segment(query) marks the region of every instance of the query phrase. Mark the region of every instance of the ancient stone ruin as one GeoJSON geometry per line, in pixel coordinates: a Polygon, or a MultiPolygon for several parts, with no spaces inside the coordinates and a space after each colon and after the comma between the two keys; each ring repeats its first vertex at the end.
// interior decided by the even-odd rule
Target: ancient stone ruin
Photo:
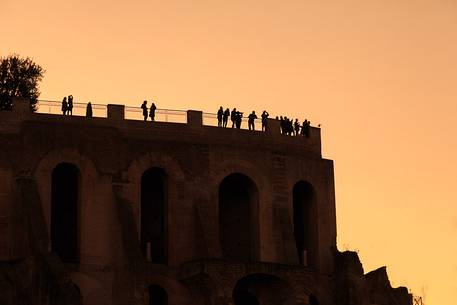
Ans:
{"type": "Polygon", "coordinates": [[[124,106],[108,104],[106,117],[91,118],[29,112],[27,101],[16,100],[13,111],[0,111],[0,305],[167,305],[318,305],[411,305],[411,296],[405,287],[392,289],[384,267],[365,274],[356,253],[337,251],[333,161],[321,158],[320,128],[311,128],[310,138],[280,135],[278,121],[269,119],[266,132],[206,126],[200,111],[187,111],[186,123],[148,122],[125,119],[124,106]]]}

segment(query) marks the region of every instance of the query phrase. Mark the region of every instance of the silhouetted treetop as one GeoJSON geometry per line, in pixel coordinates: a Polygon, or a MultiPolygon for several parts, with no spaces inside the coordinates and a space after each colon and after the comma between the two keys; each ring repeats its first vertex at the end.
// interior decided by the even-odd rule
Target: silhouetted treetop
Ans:
{"type": "Polygon", "coordinates": [[[30,58],[21,58],[18,54],[13,54],[6,57],[0,57],[0,110],[10,110],[12,107],[12,98],[16,97],[21,98],[29,99],[31,108],[34,112],[36,109],[36,104],[40,94],[39,87],[39,83],[42,79],[45,71],[41,66],[37,64],[30,58]]]}

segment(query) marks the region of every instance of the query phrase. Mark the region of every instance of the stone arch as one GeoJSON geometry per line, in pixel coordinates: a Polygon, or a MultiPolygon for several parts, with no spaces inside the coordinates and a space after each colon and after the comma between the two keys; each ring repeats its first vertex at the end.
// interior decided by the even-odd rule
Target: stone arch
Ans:
{"type": "MultiPolygon", "coordinates": [[[[218,220],[219,214],[219,187],[222,181],[228,176],[235,173],[241,174],[250,178],[256,184],[258,191],[257,210],[254,215],[255,219],[253,221],[258,224],[254,231],[255,239],[256,243],[255,248],[255,260],[259,261],[272,259],[270,249],[274,246],[261,246],[264,245],[273,245],[272,236],[273,234],[271,225],[261,225],[266,221],[272,217],[272,208],[271,201],[269,197],[270,192],[270,185],[261,170],[263,168],[245,160],[227,160],[223,162],[215,164],[210,169],[210,178],[213,185],[209,188],[210,196],[210,202],[214,203],[211,207],[213,217],[218,220]]],[[[220,236],[219,228],[219,224],[217,224],[214,229],[216,236],[220,236]]],[[[219,243],[220,254],[222,254],[221,248],[219,243]]]]}
{"type": "Polygon", "coordinates": [[[190,277],[180,280],[181,283],[186,286],[190,293],[191,294],[192,304],[197,305],[207,305],[216,304],[216,293],[217,287],[215,279],[206,273],[199,273],[190,277]]]}
{"type": "Polygon", "coordinates": [[[233,301],[234,305],[295,305],[296,303],[295,293],[293,288],[286,280],[274,275],[262,273],[254,273],[245,276],[237,281],[232,294],[233,301]]]}
{"type": "Polygon", "coordinates": [[[83,301],[82,304],[87,305],[91,305],[98,304],[101,300],[106,300],[109,296],[108,292],[104,289],[103,285],[99,280],[92,277],[84,273],[80,272],[73,272],[69,274],[72,281],[78,288],[80,292],[81,297],[83,301]]]}
{"type": "MultiPolygon", "coordinates": [[[[128,182],[122,189],[120,195],[124,198],[128,198],[132,205],[133,215],[138,233],[138,237],[141,243],[141,179],[143,174],[148,170],[152,168],[161,168],[166,176],[167,186],[167,205],[164,218],[164,222],[167,224],[171,224],[173,219],[173,213],[174,205],[178,200],[178,193],[183,191],[178,188],[182,186],[185,179],[184,173],[179,165],[177,161],[166,155],[160,154],[148,153],[133,160],[128,167],[126,171],[126,177],[128,182]]],[[[167,243],[165,253],[173,253],[172,249],[173,245],[172,243],[167,243]]],[[[169,240],[169,236],[172,234],[170,225],[166,226],[169,228],[166,232],[165,240],[169,240]]],[[[168,257],[168,263],[172,265],[173,258],[168,257]]]]}
{"type": "MultiPolygon", "coordinates": [[[[228,160],[219,164],[215,164],[215,166],[210,169],[212,179],[216,184],[218,186],[224,178],[233,173],[240,173],[245,175],[251,178],[255,183],[259,189],[268,188],[268,182],[263,173],[259,169],[259,167],[252,163],[244,160],[228,160]]],[[[217,187],[216,191],[217,193],[217,187]]]]}
{"type": "Polygon", "coordinates": [[[296,182],[292,190],[292,203],[293,217],[294,237],[296,245],[297,253],[300,263],[311,268],[315,268],[317,264],[318,241],[317,222],[316,191],[312,184],[301,179],[300,181],[296,182]]]}
{"type": "Polygon", "coordinates": [[[156,284],[153,284],[148,286],[148,304],[151,305],[168,305],[168,294],[166,290],[162,287],[161,286],[156,284]]]}
{"type": "Polygon", "coordinates": [[[148,276],[143,292],[145,301],[144,304],[151,304],[166,305],[170,304],[177,305],[188,305],[193,304],[191,295],[188,289],[183,284],[176,280],[165,276],[159,275],[154,275],[152,276],[148,276]],[[157,297],[158,301],[162,301],[162,303],[150,303],[151,299],[151,292],[158,293],[153,296],[157,297]],[[166,298],[159,298],[165,296],[166,293],[166,298]],[[152,292],[150,289],[152,286],[152,292]]]}
{"type": "Polygon", "coordinates": [[[254,181],[246,175],[239,173],[232,173],[224,178],[219,185],[218,208],[219,206],[219,235],[222,252],[222,256],[227,259],[239,261],[255,261],[258,256],[258,229],[259,225],[258,218],[258,196],[259,191],[254,181]]]}
{"type": "MultiPolygon", "coordinates": [[[[36,181],[45,220],[49,237],[51,237],[51,226],[52,174],[57,165],[63,163],[73,164],[79,170],[80,174],[79,193],[80,197],[79,202],[79,214],[83,215],[86,208],[91,206],[93,199],[93,195],[98,187],[99,175],[94,163],[87,157],[81,154],[75,149],[64,148],[59,150],[53,150],[49,152],[42,158],[33,171],[33,177],[36,181]]],[[[84,225],[85,219],[81,216],[80,221],[80,230],[84,225]]],[[[84,244],[82,239],[80,242],[80,251],[83,251],[84,244]]],[[[49,243],[49,250],[51,250],[51,243],[49,243]]]]}

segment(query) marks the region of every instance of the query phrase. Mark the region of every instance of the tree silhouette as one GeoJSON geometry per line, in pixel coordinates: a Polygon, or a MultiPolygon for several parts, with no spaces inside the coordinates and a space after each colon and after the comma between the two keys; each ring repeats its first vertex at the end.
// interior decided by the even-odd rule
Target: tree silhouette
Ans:
{"type": "Polygon", "coordinates": [[[30,106],[33,112],[36,110],[36,104],[40,94],[39,87],[39,83],[42,79],[45,71],[42,67],[37,64],[30,58],[22,58],[15,54],[0,58],[0,110],[12,110],[12,97],[23,98],[30,100],[30,106]]]}

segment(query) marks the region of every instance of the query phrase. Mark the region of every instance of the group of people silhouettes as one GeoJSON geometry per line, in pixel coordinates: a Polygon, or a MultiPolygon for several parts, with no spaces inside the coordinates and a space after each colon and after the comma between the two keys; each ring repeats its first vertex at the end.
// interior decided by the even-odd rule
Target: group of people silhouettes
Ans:
{"type": "Polygon", "coordinates": [[[151,121],[154,121],[155,119],[155,113],[157,108],[154,102],[153,101],[151,105],[149,108],[149,113],[148,110],[147,102],[148,101],[144,100],[142,105],[141,106],[142,111],[144,119],[144,121],[147,121],[148,117],[148,115],[151,119],[151,121]]]}
{"type": "Polygon", "coordinates": [[[302,125],[301,126],[297,118],[295,120],[280,116],[275,118],[280,121],[280,125],[281,133],[285,135],[293,136],[297,136],[301,135],[307,137],[307,139],[310,135],[310,123],[311,122],[306,119],[304,120],[302,125]]]}
{"type": "MultiPolygon", "coordinates": [[[[293,136],[297,136],[301,135],[309,138],[310,132],[310,122],[306,118],[300,126],[298,119],[294,121],[286,117],[280,116],[275,119],[280,121],[280,125],[281,133],[285,135],[293,136]]],[[[242,121],[243,116],[243,112],[238,111],[235,107],[231,112],[229,108],[226,108],[225,111],[221,105],[217,113],[218,127],[227,127],[229,116],[232,122],[232,128],[240,129],[242,121]]],[[[255,120],[258,118],[254,110],[248,116],[248,130],[255,130],[255,120]]],[[[264,110],[261,115],[262,132],[266,130],[269,114],[268,112],[264,110]]]]}
{"type": "MultiPolygon", "coordinates": [[[[69,97],[64,97],[61,104],[61,110],[63,114],[64,115],[68,115],[72,116],[73,114],[73,106],[74,108],[73,100],[73,96],[71,95],[67,96],[69,97]]],[[[91,118],[93,117],[92,105],[89,101],[86,107],[86,117],[91,118]]]]}
{"type": "MultiPolygon", "coordinates": [[[[290,136],[304,136],[308,138],[310,135],[310,122],[306,118],[301,125],[298,119],[293,120],[285,116],[275,117],[280,123],[280,130],[282,134],[290,136]]],[[[243,113],[234,108],[230,111],[229,107],[224,110],[221,105],[217,112],[218,127],[227,127],[229,118],[232,123],[231,128],[241,129],[241,126],[243,117],[243,113]]],[[[157,108],[154,102],[152,102],[149,108],[145,99],[141,106],[144,121],[147,121],[149,116],[154,122],[157,108]]],[[[68,97],[64,97],[62,101],[62,108],[61,108],[63,115],[73,115],[73,96],[69,95],[68,97]]],[[[249,130],[255,130],[255,120],[259,118],[253,110],[247,117],[249,130]]],[[[262,128],[262,131],[266,131],[269,114],[265,109],[260,116],[262,128]]],[[[89,101],[86,108],[86,117],[92,117],[92,105],[89,101]]]]}
{"type": "MultiPolygon", "coordinates": [[[[240,129],[242,121],[243,116],[243,112],[237,111],[236,107],[231,111],[227,107],[225,111],[221,105],[217,113],[218,127],[227,127],[229,116],[232,123],[232,128],[240,129]]],[[[255,120],[259,118],[257,116],[254,110],[248,116],[248,126],[249,130],[255,130],[255,120]]],[[[267,119],[269,115],[267,111],[263,111],[261,116],[262,122],[262,130],[263,132],[266,128],[267,119]]]]}
{"type": "Polygon", "coordinates": [[[69,95],[68,98],[66,97],[63,98],[62,103],[61,112],[62,110],[63,115],[71,115],[73,114],[72,109],[73,111],[73,96],[71,95],[69,95]]]}

